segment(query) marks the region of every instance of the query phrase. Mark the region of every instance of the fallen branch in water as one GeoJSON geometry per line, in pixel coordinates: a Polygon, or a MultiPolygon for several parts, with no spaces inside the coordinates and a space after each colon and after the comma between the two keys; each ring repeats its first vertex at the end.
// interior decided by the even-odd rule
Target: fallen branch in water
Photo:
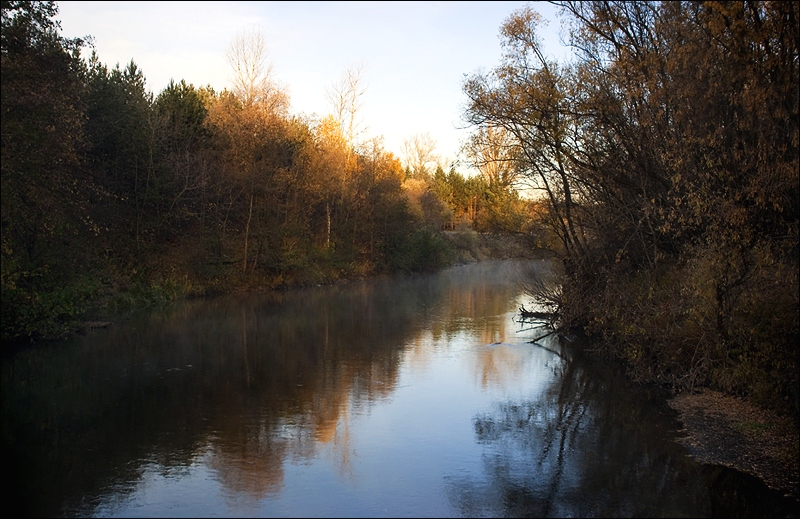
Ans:
{"type": "Polygon", "coordinates": [[[540,340],[545,338],[551,335],[558,333],[559,329],[553,329],[552,331],[533,340],[529,341],[530,343],[535,344],[540,340]]]}
{"type": "Polygon", "coordinates": [[[523,304],[519,309],[520,311],[520,315],[524,318],[532,318],[552,320],[555,314],[551,312],[546,312],[532,311],[526,310],[523,304]]]}

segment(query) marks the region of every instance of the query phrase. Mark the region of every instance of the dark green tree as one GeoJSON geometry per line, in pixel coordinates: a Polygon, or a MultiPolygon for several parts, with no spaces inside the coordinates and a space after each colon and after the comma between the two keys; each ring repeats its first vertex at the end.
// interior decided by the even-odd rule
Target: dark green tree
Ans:
{"type": "Polygon", "coordinates": [[[86,106],[87,121],[86,132],[90,145],[87,156],[88,165],[98,182],[110,196],[102,197],[96,207],[98,218],[109,223],[115,234],[132,238],[139,252],[149,234],[147,215],[157,199],[157,153],[160,122],[152,108],[152,94],[146,91],[144,75],[132,59],[123,70],[117,65],[110,71],[94,52],[87,65],[86,80],[87,85],[86,106]]]}
{"type": "Polygon", "coordinates": [[[173,81],[155,98],[154,117],[157,122],[157,173],[152,191],[153,205],[160,219],[161,232],[179,232],[182,223],[197,218],[204,225],[211,195],[212,171],[212,135],[206,120],[209,105],[214,96],[214,91],[209,87],[200,90],[182,80],[178,84],[173,81]]]}
{"type": "Polygon", "coordinates": [[[0,39],[2,126],[1,196],[2,218],[2,327],[4,340],[30,334],[41,325],[55,332],[57,318],[73,315],[79,310],[73,301],[82,297],[72,293],[76,274],[85,271],[82,263],[88,259],[81,244],[96,228],[89,218],[88,195],[93,186],[81,170],[81,154],[84,143],[83,86],[79,53],[85,39],[67,39],[60,36],[58,23],[54,18],[58,11],[54,2],[18,2],[2,1],[2,35],[0,39]]]}

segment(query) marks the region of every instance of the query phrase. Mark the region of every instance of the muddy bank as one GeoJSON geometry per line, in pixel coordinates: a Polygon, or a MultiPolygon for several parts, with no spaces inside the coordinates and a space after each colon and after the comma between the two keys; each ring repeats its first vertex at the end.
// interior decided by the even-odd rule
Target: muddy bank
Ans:
{"type": "Polygon", "coordinates": [[[794,499],[800,499],[798,488],[798,451],[800,443],[800,433],[791,420],[754,406],[736,397],[709,390],[694,394],[683,394],[670,400],[669,405],[678,412],[683,426],[681,443],[688,449],[692,457],[702,463],[726,466],[759,478],[771,489],[777,490],[794,499]]]}

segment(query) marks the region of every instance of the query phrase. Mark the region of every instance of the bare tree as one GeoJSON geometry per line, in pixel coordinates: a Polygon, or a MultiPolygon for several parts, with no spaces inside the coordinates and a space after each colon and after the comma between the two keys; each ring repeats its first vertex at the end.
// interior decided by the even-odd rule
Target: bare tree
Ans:
{"type": "Polygon", "coordinates": [[[435,153],[436,145],[436,141],[428,132],[417,134],[404,141],[403,151],[406,165],[411,171],[413,176],[417,178],[425,178],[429,177],[439,160],[439,158],[435,153]]]}
{"type": "Polygon", "coordinates": [[[348,143],[353,145],[355,140],[365,129],[363,123],[359,118],[359,113],[363,107],[363,96],[367,90],[362,81],[364,67],[362,62],[346,69],[338,80],[331,85],[326,91],[326,96],[332,105],[333,114],[340,126],[348,143]]]}
{"type": "Polygon", "coordinates": [[[258,28],[240,30],[226,51],[226,58],[233,70],[233,92],[248,106],[259,104],[264,105],[275,113],[288,111],[288,95],[278,86],[273,77],[273,66],[268,60],[266,40],[262,30],[258,28]]]}
{"type": "Polygon", "coordinates": [[[503,128],[498,126],[488,126],[480,128],[472,134],[462,149],[470,164],[479,170],[489,184],[497,184],[508,188],[516,182],[519,170],[516,163],[519,152],[519,146],[511,134],[503,128]]]}

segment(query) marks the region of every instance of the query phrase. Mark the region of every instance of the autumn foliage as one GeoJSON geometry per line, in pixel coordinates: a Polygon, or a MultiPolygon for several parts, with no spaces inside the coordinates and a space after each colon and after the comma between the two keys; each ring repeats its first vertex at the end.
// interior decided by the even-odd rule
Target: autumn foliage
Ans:
{"type": "Polygon", "coordinates": [[[292,115],[288,90],[275,77],[267,59],[266,38],[257,29],[239,33],[225,53],[234,74],[232,88],[221,91],[174,80],[156,95],[146,89],[144,73],[133,60],[124,66],[107,67],[91,48],[91,39],[61,37],[55,2],[3,1],[2,10],[2,341],[69,335],[91,307],[123,308],[167,301],[180,297],[251,289],[270,289],[332,282],[344,278],[394,272],[432,271],[450,263],[452,254],[439,232],[461,226],[482,231],[524,229],[524,205],[509,186],[492,186],[481,177],[467,178],[453,169],[432,171],[432,147],[427,148],[426,169],[412,172],[376,138],[365,138],[358,112],[362,97],[361,68],[347,72],[328,94],[334,106],[331,115],[292,115]]]}
{"type": "Polygon", "coordinates": [[[493,71],[472,75],[465,84],[468,120],[479,128],[499,128],[515,138],[519,170],[540,189],[548,210],[542,218],[558,236],[566,275],[560,301],[566,323],[580,327],[599,341],[599,349],[625,360],[634,376],[680,390],[710,385],[798,414],[798,220],[800,206],[798,148],[799,55],[798,20],[800,9],[797,2],[556,2],[568,23],[575,59],[568,63],[555,63],[544,56],[537,34],[542,19],[530,6],[514,12],[502,26],[503,60],[493,71]]]}

